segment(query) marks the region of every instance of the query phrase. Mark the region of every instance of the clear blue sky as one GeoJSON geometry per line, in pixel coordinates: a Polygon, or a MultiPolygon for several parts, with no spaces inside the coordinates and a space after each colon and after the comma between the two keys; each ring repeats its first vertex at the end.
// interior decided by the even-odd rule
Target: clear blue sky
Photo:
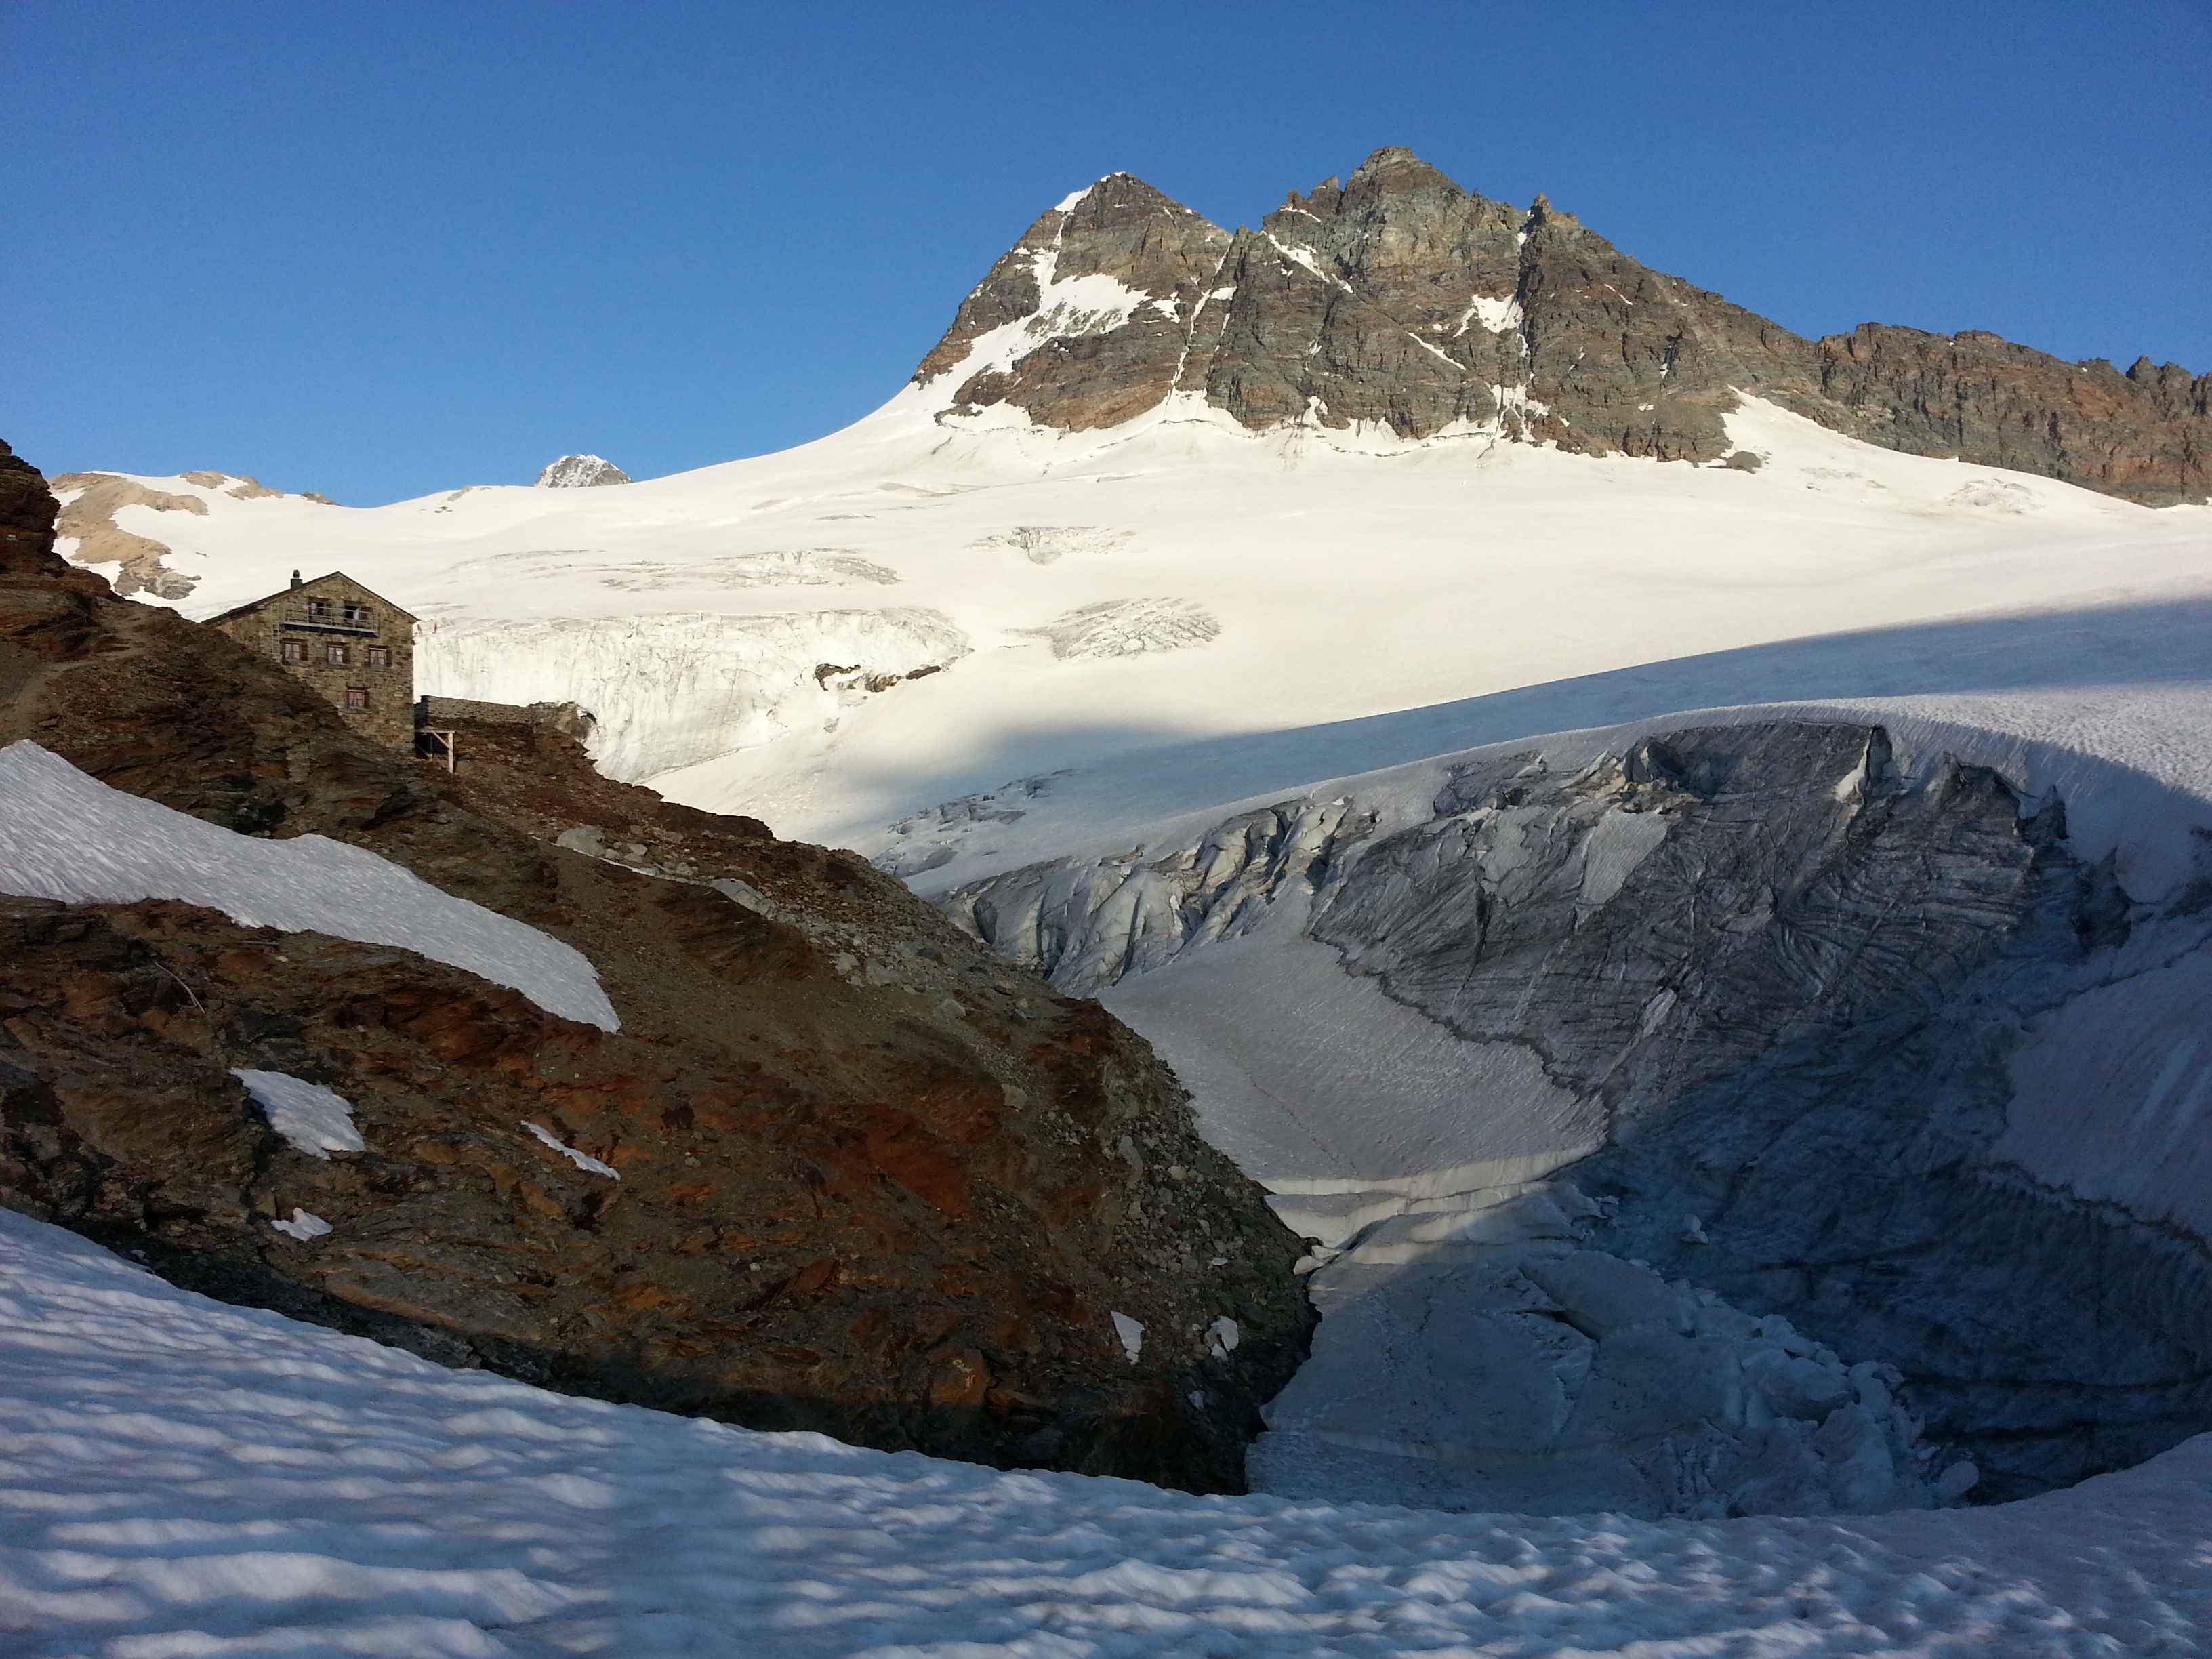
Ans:
{"type": "Polygon", "coordinates": [[[48,472],[95,467],[159,474],[210,466],[365,505],[472,482],[525,482],[563,451],[598,451],[642,477],[790,446],[855,419],[895,391],[992,261],[1041,210],[1109,170],[1129,169],[1223,225],[1245,223],[1385,143],[1407,144],[1468,186],[1521,205],[1541,191],[1632,253],[1810,334],[1878,319],[1947,331],[1980,326],[2065,356],[2212,362],[2212,0],[1731,5],[1720,3],[1046,5],[667,3],[0,0],[0,137],[6,154],[7,257],[0,264],[0,434],[48,472]]]}

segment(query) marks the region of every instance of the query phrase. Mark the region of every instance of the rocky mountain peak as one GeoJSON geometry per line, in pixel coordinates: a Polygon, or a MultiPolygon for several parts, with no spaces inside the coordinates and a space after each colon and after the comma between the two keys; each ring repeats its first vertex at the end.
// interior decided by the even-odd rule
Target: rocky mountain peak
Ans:
{"type": "Polygon", "coordinates": [[[971,415],[998,403],[1051,412],[1043,422],[1073,430],[1116,424],[1156,404],[1172,386],[1187,335],[1186,320],[1201,308],[1230,240],[1229,234],[1132,174],[1111,173],[1041,216],[963,302],[951,329],[918,368],[914,380],[923,386],[944,377],[951,408],[971,415]]]}
{"type": "Polygon", "coordinates": [[[1194,394],[1255,431],[1289,424],[1382,428],[1404,441],[1542,441],[1576,453],[1712,462],[1730,453],[1724,417],[1747,392],[1861,439],[1899,449],[2041,473],[2154,505],[2206,496],[2212,489],[2208,384],[2176,366],[2075,366],[1976,331],[1947,337],[1883,328],[1813,341],[1632,258],[1540,194],[1528,211],[1468,191],[1407,149],[1389,147],[1232,235],[1130,173],[1113,173],[1041,216],[969,295],[914,379],[942,398],[939,421],[1021,419],[1070,433],[1119,424],[1160,406],[1171,394],[1194,394]]]}
{"type": "Polygon", "coordinates": [[[1054,231],[1054,281],[1065,282],[1095,273],[1110,276],[1148,296],[1163,297],[1200,283],[1210,275],[1227,240],[1226,233],[1143,180],[1125,172],[1109,175],[1073,198],[1054,231]]]}
{"type": "Polygon", "coordinates": [[[1451,179],[1409,149],[1401,147],[1385,147],[1372,153],[1354,169],[1348,189],[1379,194],[1401,194],[1439,191],[1459,194],[1466,194],[1451,179]]]}
{"type": "Polygon", "coordinates": [[[566,454],[544,469],[535,483],[540,488],[573,488],[622,484],[632,482],[629,475],[605,458],[591,454],[566,454]]]}

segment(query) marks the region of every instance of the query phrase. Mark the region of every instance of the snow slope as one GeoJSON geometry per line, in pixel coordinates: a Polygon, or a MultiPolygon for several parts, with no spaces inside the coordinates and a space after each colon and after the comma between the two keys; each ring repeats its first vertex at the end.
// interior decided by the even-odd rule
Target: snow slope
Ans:
{"type": "Polygon", "coordinates": [[[832,436],[787,452],[605,491],[483,488],[360,511],[287,498],[240,500],[179,480],[149,481],[206,502],[204,516],[124,507],[118,521],[173,549],[167,564],[199,582],[181,609],[202,617],[278,587],[291,570],[340,567],[424,617],[416,672],[425,691],[500,700],[574,699],[597,714],[603,763],[693,805],[758,814],[783,834],[896,852],[890,823],[1018,780],[1063,773],[996,841],[969,843],[942,883],[1061,847],[1070,826],[1102,834],[1236,797],[1516,735],[1727,702],[2009,690],[2021,667],[1974,619],[1994,611],[2039,618],[2045,643],[2130,608],[2212,604],[2212,508],[2148,509],[2044,479],[1877,450],[1753,401],[1730,419],[1734,441],[1769,459],[1761,472],[1575,457],[1474,432],[1421,442],[1297,427],[1255,435],[1185,396],[1108,431],[1060,435],[995,412],[963,420],[939,407],[956,371],[832,436]],[[884,691],[817,672],[825,665],[906,677],[884,691]],[[1565,692],[1551,707],[1474,702],[1541,687],[1565,692]],[[1181,744],[1223,744],[1205,764],[1173,764],[1181,744]]]}
{"type": "Polygon", "coordinates": [[[242,926],[319,932],[362,942],[398,946],[519,991],[550,1013],[613,1030],[619,1022],[589,962],[574,948],[531,927],[448,894],[370,852],[314,835],[274,841],[243,836],[105,786],[35,744],[22,740],[0,750],[0,893],[86,905],[167,898],[219,910],[242,926]]]}
{"type": "Polygon", "coordinates": [[[2191,1441],[2145,1466],[2019,1505],[1844,1522],[1792,1520],[1656,1525],[1610,1517],[1530,1519],[1266,1498],[1197,1498],[1116,1480],[1025,1474],[850,1449],[811,1435],[765,1435],[547,1393],[185,1293],[63,1231],[0,1212],[0,1645],[22,1659],[244,1655],[441,1656],[727,1653],[800,1656],[1414,1653],[1497,1656],[1620,1653],[1650,1659],[1739,1654],[2179,1656],[2198,1652],[2212,1620],[2212,1555],[2203,1544],[2212,1437],[2191,1441]]]}

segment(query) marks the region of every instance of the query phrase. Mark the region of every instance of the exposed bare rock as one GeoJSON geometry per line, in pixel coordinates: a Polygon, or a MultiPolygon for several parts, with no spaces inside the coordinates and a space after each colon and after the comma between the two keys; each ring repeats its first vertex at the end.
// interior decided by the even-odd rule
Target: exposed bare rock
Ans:
{"type": "Polygon", "coordinates": [[[51,551],[58,512],[56,500],[35,468],[16,455],[4,441],[0,441],[0,535],[6,536],[12,557],[27,558],[51,551]]]}
{"type": "Polygon", "coordinates": [[[1817,343],[1815,386],[1801,369],[1784,389],[1839,412],[1823,421],[1855,435],[1915,453],[1949,456],[2057,477],[2155,506],[2203,498],[2212,477],[2212,422],[2206,414],[2212,374],[2192,379],[2177,364],[2154,368],[2144,358],[2124,374],[2100,359],[2072,365],[1981,331],[1948,336],[1869,324],[1817,343]]]}
{"type": "Polygon", "coordinates": [[[969,410],[1009,402],[1045,422],[1073,431],[1115,424],[1157,404],[1174,385],[1193,319],[1215,281],[1228,234],[1131,175],[1116,173],[1039,218],[962,304],[951,328],[915,372],[922,382],[957,368],[963,376],[953,396],[969,410]]]}
{"type": "Polygon", "coordinates": [[[1090,1469],[1207,1489],[1241,1486],[1243,1447],[1303,1352],[1313,1317],[1290,1267],[1300,1248],[1234,1167],[1196,1136],[1182,1093],[1144,1044],[1110,1017],[976,951],[937,913],[854,856],[775,840],[757,823],[687,811],[598,775],[560,722],[464,722],[456,774],[362,745],[327,704],[258,658],[167,610],[128,604],[46,550],[52,503],[27,469],[0,457],[0,746],[29,738],[103,781],[245,835],[319,833],[362,847],[585,952],[621,1017],[617,1032],[556,1018],[518,994],[399,950],[252,927],[176,902],[83,906],[0,897],[0,1200],[137,1251],[179,1283],[578,1392],[987,1462],[1090,1469]],[[235,1073],[295,1078],[343,1099],[362,1148],[288,1142],[235,1073]],[[1232,1353],[1206,1334],[1224,1317],[1244,1333],[1232,1353]],[[1115,1316],[1149,1333],[1133,1363],[1115,1316]]]}
{"type": "Polygon", "coordinates": [[[544,468],[536,482],[538,488],[595,487],[628,483],[632,481],[629,475],[611,462],[595,455],[565,455],[544,468]]]}
{"type": "Polygon", "coordinates": [[[1043,426],[1073,432],[1127,421],[1176,392],[1196,393],[1249,428],[1365,423],[1415,440],[1455,429],[1548,442],[1574,452],[1715,462],[1729,453],[1723,418],[1743,392],[1767,398],[1838,431],[1900,450],[2036,472],[2157,506],[2212,493],[2212,378],[2142,359],[2124,374],[2101,361],[2073,365],[1982,332],[1942,336],[1875,325],[1814,342],[1637,261],[1540,196],[1527,211],[1470,192],[1406,150],[1389,148],[1266,216],[1258,230],[1223,231],[1129,175],[1117,173],[1038,219],[962,305],[951,329],[916,370],[921,384],[957,372],[949,419],[1009,404],[1043,426]]]}
{"type": "Polygon", "coordinates": [[[185,598],[198,584],[198,579],[173,569],[163,562],[173,551],[167,544],[117,526],[113,515],[130,505],[204,516],[209,508],[198,496],[153,489],[131,478],[105,472],[64,475],[52,482],[57,492],[75,492],[62,507],[57,533],[77,539],[71,557],[75,562],[94,565],[117,563],[122,567],[113,580],[116,592],[125,596],[143,592],[170,600],[185,598]]]}

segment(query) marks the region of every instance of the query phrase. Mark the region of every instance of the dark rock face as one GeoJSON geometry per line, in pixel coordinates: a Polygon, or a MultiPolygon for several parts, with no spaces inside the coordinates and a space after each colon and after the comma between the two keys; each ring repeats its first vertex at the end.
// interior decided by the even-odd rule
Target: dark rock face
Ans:
{"type": "Polygon", "coordinates": [[[1783,387],[1826,425],[1916,454],[1951,455],[2060,478],[2154,506],[2204,498],[2212,474],[2212,420],[2207,420],[2212,374],[2191,379],[2178,363],[2155,367],[2142,358],[2124,374],[2101,359],[2072,365],[1979,331],[1949,337],[1867,324],[1849,334],[1823,338],[1817,345],[1817,384],[1799,370],[1783,387]],[[1845,411],[1840,417],[1815,412],[1828,408],[1845,411]]]}
{"type": "Polygon", "coordinates": [[[1002,402],[1054,411],[1053,423],[1073,431],[1115,424],[1152,406],[1175,384],[1188,331],[1187,320],[1201,313],[1230,239],[1226,234],[1128,174],[1115,174],[1037,220],[961,306],[951,327],[916,372],[924,380],[961,366],[981,336],[1035,318],[1034,337],[1002,354],[1007,364],[969,372],[953,393],[958,405],[972,410],[1002,402]],[[1107,277],[1138,301],[1132,308],[1109,310],[1110,326],[1097,326],[1103,297],[1066,288],[1085,277],[1107,277]]]}
{"type": "MultiPolygon", "coordinates": [[[[1848,1359],[1897,1365],[1910,1408],[1981,1468],[1980,1497],[2010,1498],[2138,1461],[2212,1425],[2212,1243],[2157,1209],[2138,1212],[2018,1162],[1999,1145],[2056,1111],[2130,1129],[2131,1099],[2023,1102],[2022,1034],[2126,988],[2139,999],[2212,963],[2212,925],[2201,883],[2160,907],[2138,903],[2069,849],[2061,802],[2022,816],[2022,799],[1994,772],[1945,761],[1917,781],[1899,776],[1880,730],[1777,724],[1686,731],[1647,739],[1571,775],[1525,752],[1458,768],[1421,822],[1379,836],[1357,798],[1283,802],[1139,860],[1036,866],[951,894],[945,904],[975,934],[1065,985],[1094,989],[1259,926],[1271,905],[1310,902],[1305,931],[1399,1003],[1490,1052],[1518,1047],[1540,1066],[1545,1098],[1503,1097],[1474,1071],[1469,1109],[1491,1116],[1571,1109],[1597,1126],[1603,1146],[1563,1173],[1610,1207],[1601,1248],[1757,1314],[1779,1314],[1848,1359]]],[[[2185,1037],[2163,1061],[2172,1099],[2204,1085],[2207,1063],[2185,1037]]],[[[1462,1329],[1469,1311],[1439,1304],[1431,1322],[1462,1329]]]]}
{"type": "Polygon", "coordinates": [[[4,441],[0,441],[0,534],[7,537],[11,554],[49,551],[59,509],[45,481],[33,466],[18,456],[4,441]]]}
{"type": "Polygon", "coordinates": [[[581,1393],[997,1463],[1079,1468],[1205,1489],[1237,1488],[1258,1409],[1302,1357],[1313,1316],[1290,1267],[1300,1248],[1236,1169],[1198,1139],[1174,1079],[1126,1027],[981,954],[937,913],[854,857],[776,840],[756,822],[685,811],[600,777],[555,724],[469,726],[454,775],[365,744],[321,699],[212,630],[125,600],[49,552],[53,506],[34,474],[0,461],[0,746],[28,738],[107,783],[247,835],[319,833],[355,843],[577,946],[592,961],[623,1022],[617,1033],[555,1018],[516,994],[397,950],[246,927],[173,902],[82,907],[0,896],[0,1201],[138,1252],[179,1283],[581,1393]],[[279,1139],[231,1073],[242,1068],[307,1079],[349,1099],[367,1150],[319,1160],[279,1139]],[[532,1123],[618,1171],[618,1181],[574,1165],[523,1128],[532,1123]],[[274,1228],[297,1206],[332,1224],[328,1236],[295,1240],[274,1228]],[[1232,1354],[1211,1352],[1206,1328],[1226,1316],[1247,1334],[1232,1354]],[[1146,1327],[1132,1363],[1110,1316],[1146,1327]]]}
{"type": "Polygon", "coordinates": [[[1841,432],[1896,449],[2037,472],[2155,506],[2204,498],[2212,489],[2212,377],[2142,360],[2123,375],[2106,363],[2070,364],[1983,333],[1944,337],[1870,323],[1849,334],[1810,341],[1678,278],[1644,267],[1540,197],[1527,212],[1470,192],[1403,149],[1382,149],[1351,175],[1291,197],[1255,231],[1224,232],[1124,173],[1040,218],[962,305],[951,328],[916,370],[919,383],[959,370],[954,415],[1006,403],[1046,426],[1073,431],[1113,424],[1152,408],[1171,392],[1193,392],[1255,430],[1310,419],[1328,428],[1371,422],[1412,439],[1454,427],[1556,444],[1572,452],[1704,461],[1728,453],[1722,418],[1742,392],[1765,397],[1841,432]],[[1108,276],[1143,303],[1116,307],[1054,295],[1054,285],[1084,276],[1108,276]],[[970,348],[995,330],[988,363],[969,363],[970,348]]]}

